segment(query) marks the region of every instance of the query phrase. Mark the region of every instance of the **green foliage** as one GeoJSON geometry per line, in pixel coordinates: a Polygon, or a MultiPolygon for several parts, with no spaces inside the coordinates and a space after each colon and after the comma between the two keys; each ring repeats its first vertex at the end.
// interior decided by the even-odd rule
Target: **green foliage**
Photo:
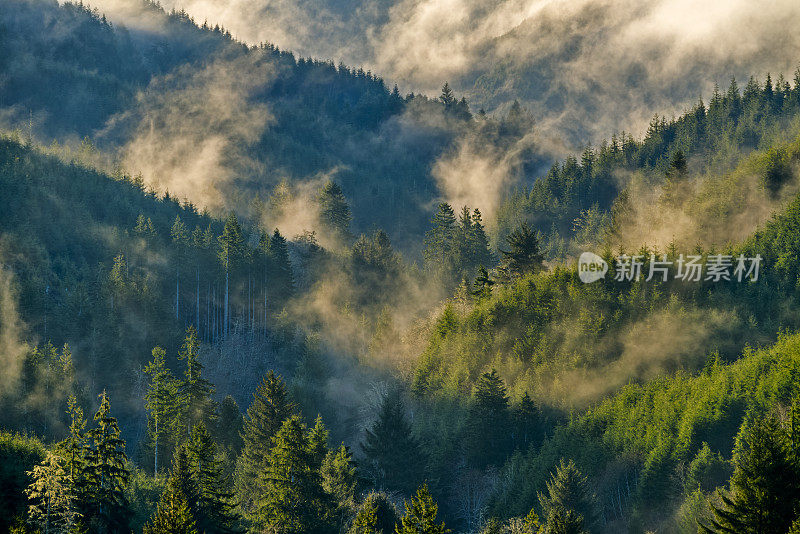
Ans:
{"type": "Polygon", "coordinates": [[[333,238],[346,243],[352,239],[350,231],[350,225],[352,218],[348,204],[343,192],[338,184],[329,179],[322,187],[318,196],[318,201],[320,205],[320,214],[325,230],[331,234],[333,238]]]}
{"type": "Polygon", "coordinates": [[[89,431],[87,448],[85,454],[84,472],[81,477],[88,490],[84,492],[78,489],[84,524],[88,526],[89,530],[102,532],[109,530],[123,528],[127,523],[129,511],[125,491],[130,475],[124,450],[125,442],[120,438],[121,433],[116,419],[110,415],[111,405],[108,397],[104,391],[100,396],[100,406],[94,416],[96,427],[89,431]]]}
{"type": "Polygon", "coordinates": [[[243,449],[236,466],[237,496],[241,507],[247,516],[254,513],[255,502],[260,498],[261,487],[256,485],[258,478],[267,468],[270,451],[273,445],[272,440],[284,423],[295,411],[295,404],[290,400],[283,380],[272,371],[269,371],[253,395],[253,400],[247,411],[242,431],[243,449]]]}
{"type": "Polygon", "coordinates": [[[365,472],[372,478],[374,486],[380,490],[395,490],[410,494],[421,480],[424,466],[424,453],[406,418],[404,403],[400,392],[391,392],[383,398],[377,418],[370,428],[366,429],[364,439],[361,446],[365,456],[365,472]]]}
{"type": "Polygon", "coordinates": [[[587,531],[584,528],[584,521],[582,516],[573,511],[557,507],[551,509],[547,517],[547,520],[542,529],[542,534],[586,534],[587,531]]]}
{"type": "Polygon", "coordinates": [[[159,452],[161,456],[162,466],[168,463],[163,460],[171,457],[176,445],[175,439],[179,431],[177,427],[180,406],[178,400],[178,382],[173,376],[165,364],[165,351],[159,347],[155,347],[152,352],[154,358],[144,369],[150,380],[150,385],[145,397],[145,407],[148,411],[148,430],[154,454],[154,462],[153,473],[158,476],[159,470],[159,452]]]}
{"type": "Polygon", "coordinates": [[[442,523],[437,525],[438,506],[434,501],[428,489],[428,485],[423,485],[418,490],[415,496],[409,501],[405,503],[405,513],[396,529],[396,534],[445,534],[451,531],[442,523]]]}
{"type": "Polygon", "coordinates": [[[187,446],[187,458],[189,462],[192,476],[197,485],[197,513],[195,517],[198,529],[202,532],[223,534],[237,531],[238,516],[234,511],[235,506],[232,493],[228,491],[229,482],[224,475],[218,455],[216,446],[204,424],[201,422],[192,428],[192,434],[187,446]]]}
{"type": "Polygon", "coordinates": [[[0,493],[0,530],[8,531],[14,521],[19,521],[24,518],[27,511],[28,503],[24,491],[31,481],[29,474],[34,467],[44,461],[48,454],[41,442],[36,438],[4,432],[0,435],[0,488],[4,488],[0,493]]]}
{"type": "Polygon", "coordinates": [[[330,499],[324,491],[313,441],[313,433],[308,432],[298,416],[290,416],[283,424],[273,438],[273,446],[268,455],[266,468],[259,476],[257,487],[263,488],[263,492],[255,504],[257,509],[255,522],[258,528],[279,530],[286,533],[320,532],[326,530],[325,520],[330,517],[331,507],[330,499]]]}
{"type": "Polygon", "coordinates": [[[192,325],[187,330],[181,351],[178,355],[179,360],[186,360],[186,367],[183,379],[178,383],[177,392],[180,404],[180,410],[181,424],[178,430],[180,434],[188,435],[195,426],[202,423],[207,427],[214,424],[216,417],[216,403],[212,398],[215,390],[214,386],[202,376],[203,364],[199,361],[198,352],[200,345],[196,330],[192,325]]]}
{"type": "Polygon", "coordinates": [[[590,489],[586,477],[581,474],[571,459],[566,463],[563,459],[546,485],[547,494],[539,494],[539,502],[543,516],[547,518],[547,524],[544,529],[549,532],[582,532],[584,524],[590,529],[598,522],[595,498],[590,489]]]}
{"type": "Polygon", "coordinates": [[[339,448],[327,451],[320,469],[323,489],[332,499],[336,507],[337,522],[340,532],[348,521],[355,513],[356,507],[357,470],[351,454],[343,443],[339,448]]]}
{"type": "Polygon", "coordinates": [[[347,532],[350,534],[394,534],[400,519],[396,508],[385,493],[370,492],[366,495],[356,511],[352,526],[347,532]]]}
{"type": "Polygon", "coordinates": [[[504,383],[493,368],[491,371],[483,374],[476,385],[474,395],[474,403],[471,407],[466,425],[465,438],[465,446],[467,459],[470,464],[482,468],[489,465],[500,466],[511,451],[512,441],[511,415],[509,409],[509,401],[504,383]]]}
{"type": "Polygon", "coordinates": [[[701,524],[703,532],[742,532],[783,533],[790,529],[797,515],[797,508],[800,503],[800,466],[797,462],[797,449],[800,441],[793,441],[791,431],[784,428],[774,411],[765,415],[753,413],[745,422],[737,441],[733,459],[735,468],[730,481],[730,492],[721,494],[722,506],[713,506],[714,517],[708,525],[701,524]]]}
{"type": "Polygon", "coordinates": [[[164,492],[158,504],[158,508],[151,520],[144,528],[144,534],[193,534],[197,532],[196,525],[189,510],[186,498],[179,490],[174,487],[170,486],[164,492]]]}
{"type": "Polygon", "coordinates": [[[508,250],[499,250],[503,256],[501,263],[500,272],[508,279],[512,279],[537,270],[541,268],[544,258],[540,250],[539,239],[535,232],[527,223],[523,223],[520,227],[509,234],[506,239],[508,250]]]}
{"type": "Polygon", "coordinates": [[[48,452],[44,461],[37,465],[28,473],[32,480],[25,492],[30,502],[28,513],[29,520],[38,526],[42,532],[68,533],[72,532],[77,528],[81,515],[78,509],[77,497],[74,486],[62,459],[58,455],[48,452]]]}
{"type": "Polygon", "coordinates": [[[463,207],[458,220],[450,204],[440,203],[431,221],[432,227],[425,235],[423,243],[423,253],[426,271],[451,289],[463,279],[471,279],[479,267],[491,266],[494,260],[484,228],[481,213],[476,209],[471,213],[467,206],[463,207]]]}

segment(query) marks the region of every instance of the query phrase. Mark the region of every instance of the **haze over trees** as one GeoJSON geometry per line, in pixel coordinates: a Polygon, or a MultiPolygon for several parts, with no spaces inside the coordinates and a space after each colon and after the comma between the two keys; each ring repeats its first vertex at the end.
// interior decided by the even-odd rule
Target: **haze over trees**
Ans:
{"type": "Polygon", "coordinates": [[[794,532],[800,525],[797,298],[800,258],[800,77],[732,82],[671,120],[656,115],[640,139],[623,132],[557,161],[531,141],[532,115],[517,102],[497,116],[474,109],[444,81],[440,95],[403,95],[370,71],[296,56],[267,43],[248,48],[223,29],[144,3],[161,31],[122,27],[83,5],[11,0],[0,11],[0,116],[16,127],[0,131],[0,530],[16,532],[347,533],[794,532]],[[129,167],[145,121],[167,159],[181,157],[159,112],[185,113],[178,129],[202,126],[201,139],[218,138],[220,150],[207,160],[198,151],[189,189],[171,193],[129,167]],[[520,187],[492,189],[484,180],[474,205],[453,202],[433,167],[461,158],[463,175],[487,158],[513,176],[520,187]],[[581,282],[573,258],[583,250],[593,250],[613,266],[621,253],[639,257],[643,274],[667,263],[666,277],[581,282]],[[688,282],[677,277],[687,254],[708,262],[731,260],[731,277],[688,282]],[[761,258],[758,280],[732,271],[737,258],[761,258]],[[198,100],[213,108],[214,121],[199,120],[198,100]],[[483,195],[497,194],[496,209],[483,213],[483,195]],[[243,120],[269,111],[268,127],[243,120]],[[244,97],[230,87],[249,86],[244,97]],[[225,106],[208,95],[224,94],[225,106]]]}

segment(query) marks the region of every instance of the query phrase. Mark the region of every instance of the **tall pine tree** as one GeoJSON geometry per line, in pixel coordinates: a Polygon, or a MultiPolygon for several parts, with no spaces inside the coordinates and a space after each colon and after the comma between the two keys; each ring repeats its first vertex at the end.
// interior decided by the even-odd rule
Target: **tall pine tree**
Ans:
{"type": "Polygon", "coordinates": [[[266,470],[269,453],[272,447],[272,439],[284,423],[295,411],[295,405],[289,398],[286,387],[281,377],[270,370],[261,382],[253,396],[253,400],[247,411],[242,431],[243,449],[237,461],[236,474],[237,494],[241,508],[248,515],[254,512],[254,502],[259,496],[260,489],[257,485],[258,476],[266,470]]]}

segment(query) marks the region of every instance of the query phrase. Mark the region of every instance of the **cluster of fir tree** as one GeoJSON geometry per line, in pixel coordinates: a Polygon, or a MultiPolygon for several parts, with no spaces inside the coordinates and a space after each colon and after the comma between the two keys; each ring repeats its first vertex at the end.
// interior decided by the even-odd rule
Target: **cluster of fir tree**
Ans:
{"type": "Polygon", "coordinates": [[[3,57],[18,57],[14,62],[0,61],[0,70],[8,81],[0,90],[0,104],[14,110],[25,109],[31,112],[23,118],[29,138],[34,130],[43,138],[83,137],[103,129],[105,149],[123,146],[145,112],[136,96],[143,91],[179,90],[196,83],[195,75],[216,62],[231,66],[248,63],[248,75],[261,71],[279,73],[274,78],[266,75],[252,96],[255,102],[268,103],[275,121],[251,146],[237,146],[256,160],[270,163],[257,174],[241,176],[233,195],[244,199],[263,194],[288,174],[299,177],[314,176],[338,167],[337,179],[356,208],[356,223],[362,229],[381,226],[411,249],[424,230],[426,213],[423,207],[437,191],[429,171],[431,163],[463,133],[474,133],[489,142],[503,144],[503,139],[521,136],[519,113],[495,121],[484,114],[474,121],[465,98],[457,99],[447,83],[438,99],[412,94],[402,97],[396,86],[391,91],[380,78],[370,72],[327,61],[299,58],[268,43],[250,47],[232,39],[223,28],[196,25],[185,12],[165,13],[157,4],[146,2],[142,9],[165,30],[136,39],[121,27],[114,26],[95,10],[82,5],[35,5],[18,0],[0,21],[7,30],[0,44],[3,57]],[[419,126],[409,137],[391,119],[407,112],[419,126]],[[377,144],[382,158],[365,157],[363,147],[377,144]],[[430,125],[429,116],[444,116],[442,124],[430,125]]]}
{"type": "MultiPolygon", "coordinates": [[[[800,111],[800,70],[791,86],[782,76],[775,82],[768,76],[762,85],[751,77],[743,91],[733,79],[724,94],[715,88],[707,107],[702,101],[678,117],[670,120],[655,115],[641,141],[624,132],[595,148],[587,147],[578,158],[570,156],[554,164],[547,173],[529,186],[511,194],[498,210],[498,234],[502,236],[510,232],[520,220],[526,220],[547,236],[544,248],[550,257],[563,257],[570,252],[569,240],[576,237],[575,221],[594,215],[599,225],[607,218],[617,197],[627,184],[620,177],[638,171],[652,174],[656,182],[663,181],[672,159],[677,152],[683,154],[699,172],[715,169],[721,172],[729,170],[742,157],[754,149],[768,149],[778,141],[786,141],[794,130],[793,121],[800,111]]],[[[777,166],[777,183],[785,177],[785,167],[777,166]]]]}
{"type": "Polygon", "coordinates": [[[421,451],[406,421],[402,403],[397,396],[387,396],[376,421],[366,435],[363,446],[369,473],[380,473],[380,478],[370,487],[358,473],[354,457],[344,445],[328,448],[328,433],[319,416],[311,428],[305,425],[281,377],[269,371],[256,391],[240,427],[241,441],[233,449],[236,463],[226,466],[219,458],[205,426],[218,427],[222,417],[232,418],[232,413],[217,415],[211,396],[213,389],[200,375],[202,369],[192,349],[196,341],[190,329],[184,350],[187,367],[185,380],[176,381],[165,367],[163,350],[156,348],[147,372],[151,379],[147,397],[150,448],[164,457],[168,451],[174,450],[169,482],[147,532],[160,532],[168,525],[181,524],[187,532],[203,524],[206,531],[224,531],[237,525],[256,530],[278,529],[283,532],[349,532],[356,534],[379,532],[410,532],[437,517],[437,507],[426,488],[420,488],[401,519],[394,505],[381,490],[402,490],[404,494],[411,494],[425,475],[418,469],[410,469],[409,459],[421,457],[421,451]],[[202,435],[206,456],[200,464],[211,470],[207,506],[193,497],[202,486],[202,475],[186,476],[184,464],[188,455],[190,467],[198,431],[202,435]],[[203,517],[220,508],[217,522],[203,523],[203,517]],[[195,424],[186,443],[184,426],[195,424]],[[202,503],[196,510],[192,506],[196,501],[202,503]]]}
{"type": "Polygon", "coordinates": [[[566,454],[589,476],[600,520],[597,531],[672,529],[681,532],[697,532],[698,521],[718,532],[748,532],[757,521],[783,525],[772,531],[786,532],[794,519],[782,503],[795,500],[796,450],[797,389],[795,381],[800,339],[797,335],[785,335],[769,349],[747,350],[741,359],[728,365],[717,357],[699,374],[680,373],[638,385],[631,385],[581,415],[559,425],[541,445],[509,460],[504,469],[512,479],[493,496],[490,512],[502,518],[528,510],[545,484],[547,470],[555,467],[566,454]]]}
{"type": "MultiPolygon", "coordinates": [[[[707,354],[717,350],[725,360],[737,358],[745,344],[760,340],[769,342],[781,328],[795,324],[793,287],[798,273],[793,262],[798,250],[797,234],[792,230],[797,223],[799,199],[794,197],[771,221],[743,242],[719,248],[694,246],[692,252],[705,259],[719,253],[750,258],[761,256],[758,283],[734,278],[721,284],[706,280],[686,284],[675,278],[677,260],[684,251],[672,244],[662,250],[644,246],[626,253],[641,256],[643,276],[638,280],[617,282],[610,276],[592,285],[582,284],[573,267],[559,267],[545,272],[539,268],[545,253],[542,235],[523,225],[509,235],[500,265],[492,273],[479,270],[467,293],[468,307],[446,306],[431,331],[428,344],[418,362],[415,379],[416,391],[463,391],[493,364],[504,374],[525,377],[516,360],[526,369],[559,373],[567,362],[572,367],[596,366],[615,361],[621,354],[617,340],[649,317],[673,318],[684,324],[689,316],[710,317],[724,312],[730,316],[707,337],[703,353],[692,355],[692,347],[673,348],[685,360],[679,363],[692,369],[703,362],[707,354]],[[652,256],[674,262],[667,279],[646,280],[652,256]],[[495,363],[498,355],[502,357],[503,364],[495,363]],[[515,255],[528,259],[514,260],[515,255]]],[[[757,175],[766,191],[777,168],[793,165],[799,155],[797,141],[751,154],[734,173],[733,177],[757,175]]],[[[686,162],[681,152],[675,153],[665,177],[668,183],[686,179],[686,162]]],[[[625,213],[615,213],[609,228],[610,235],[629,221],[625,213]]],[[[522,385],[514,379],[510,385],[519,395],[534,388],[534,380],[522,385]]],[[[614,265],[616,255],[608,247],[603,254],[609,265],[614,265]]],[[[669,196],[671,189],[666,187],[663,194],[669,196]]]]}

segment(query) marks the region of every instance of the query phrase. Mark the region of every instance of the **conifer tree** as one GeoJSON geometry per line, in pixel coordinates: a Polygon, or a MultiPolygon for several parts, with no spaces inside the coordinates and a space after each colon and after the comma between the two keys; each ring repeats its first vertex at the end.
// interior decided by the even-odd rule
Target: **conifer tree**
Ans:
{"type": "Polygon", "coordinates": [[[196,330],[193,326],[189,326],[186,331],[186,335],[181,350],[178,355],[179,360],[185,360],[186,366],[184,377],[178,384],[178,393],[181,405],[182,428],[181,433],[185,432],[184,437],[178,437],[178,442],[188,438],[193,427],[201,422],[208,426],[214,423],[216,416],[216,404],[212,397],[215,390],[214,386],[202,376],[203,366],[199,360],[199,341],[196,330]]]}
{"type": "Polygon", "coordinates": [[[720,492],[721,506],[712,505],[714,515],[710,525],[700,524],[702,531],[712,533],[756,532],[766,534],[788,532],[797,516],[797,507],[800,502],[800,467],[792,459],[793,454],[790,447],[791,440],[774,412],[764,415],[750,413],[737,439],[734,454],[734,472],[731,478],[729,492],[720,492]]]}
{"type": "Polygon", "coordinates": [[[425,234],[423,244],[423,254],[426,269],[436,276],[442,277],[446,283],[451,284],[458,275],[454,270],[454,259],[456,232],[456,218],[451,206],[446,203],[440,203],[432,220],[432,228],[425,234]]]}
{"type": "Polygon", "coordinates": [[[389,499],[385,493],[371,492],[366,496],[356,512],[353,523],[347,534],[394,534],[397,526],[400,520],[396,506],[389,499]]]}
{"type": "Polygon", "coordinates": [[[350,231],[350,225],[352,218],[347,201],[339,185],[329,179],[321,189],[318,197],[318,201],[320,205],[320,215],[323,223],[328,231],[331,232],[334,238],[340,240],[347,245],[352,238],[350,231]]]}
{"type": "Polygon", "coordinates": [[[406,512],[396,530],[397,534],[445,534],[451,531],[442,523],[437,525],[438,506],[434,501],[428,489],[427,483],[419,488],[416,494],[410,502],[406,502],[405,506],[406,512]]]}
{"type": "Polygon", "coordinates": [[[258,484],[264,489],[256,504],[257,508],[256,524],[265,529],[278,529],[287,534],[325,531],[324,519],[327,515],[328,509],[319,471],[314,468],[314,454],[307,431],[298,416],[292,416],[285,421],[273,439],[273,446],[269,454],[266,469],[261,475],[258,484]]]}
{"type": "Polygon", "coordinates": [[[196,517],[198,529],[209,534],[235,532],[238,518],[234,511],[233,494],[227,490],[228,483],[224,478],[220,462],[217,457],[216,445],[213,441],[204,424],[201,422],[192,428],[192,435],[187,447],[187,454],[193,476],[198,488],[198,513],[196,517]]]}
{"type": "Polygon", "coordinates": [[[229,332],[229,295],[230,273],[238,268],[239,263],[243,254],[244,242],[242,231],[235,214],[230,213],[227,219],[222,234],[218,237],[219,245],[219,259],[225,271],[224,319],[223,333],[226,338],[229,332]]]}
{"type": "Polygon", "coordinates": [[[179,494],[184,498],[193,521],[196,526],[197,520],[201,516],[199,487],[193,471],[193,467],[189,451],[188,444],[182,444],[175,452],[172,464],[172,469],[168,482],[168,489],[179,494]]]}
{"type": "Polygon", "coordinates": [[[538,444],[541,438],[541,414],[538,407],[529,396],[527,392],[525,392],[518,406],[516,406],[513,413],[514,423],[514,431],[515,447],[523,452],[527,451],[531,444],[538,444]]]}
{"type": "Polygon", "coordinates": [[[43,534],[65,534],[73,532],[76,527],[81,516],[78,509],[74,486],[65,467],[63,459],[56,454],[48,452],[43,462],[35,466],[28,474],[32,481],[25,491],[30,501],[28,512],[29,520],[37,525],[43,534]]]}
{"type": "Polygon", "coordinates": [[[546,484],[547,494],[538,493],[539,503],[548,524],[567,525],[566,527],[559,526],[558,528],[579,528],[579,530],[566,530],[562,532],[580,532],[585,524],[590,529],[597,521],[596,500],[589,487],[587,479],[579,471],[572,460],[566,462],[562,459],[558,467],[546,484]],[[576,518],[580,518],[579,523],[576,518]]]}
{"type": "Polygon", "coordinates": [[[478,273],[473,284],[471,294],[478,299],[490,296],[491,294],[491,289],[495,282],[491,278],[486,268],[482,265],[478,268],[478,273]]]}
{"type": "Polygon", "coordinates": [[[584,517],[574,511],[560,507],[555,507],[550,509],[546,522],[542,529],[542,534],[588,534],[584,527],[584,517]]]}
{"type": "Polygon", "coordinates": [[[328,451],[322,464],[321,469],[322,488],[331,498],[336,509],[336,515],[335,522],[341,531],[346,522],[352,515],[356,507],[355,499],[357,483],[356,468],[351,455],[347,448],[343,444],[337,449],[328,451]]]}
{"type": "Polygon", "coordinates": [[[271,283],[271,287],[276,298],[282,305],[293,293],[293,286],[294,282],[292,272],[292,268],[288,252],[288,247],[285,239],[276,228],[269,242],[269,250],[272,266],[272,270],[270,274],[271,283]]]}
{"type": "Polygon", "coordinates": [[[382,532],[378,527],[377,507],[372,502],[364,502],[354,517],[353,523],[347,534],[381,534],[382,532]]]}
{"type": "Polygon", "coordinates": [[[469,239],[472,252],[472,264],[488,266],[494,263],[495,259],[491,251],[488,238],[485,231],[480,210],[475,208],[472,214],[472,223],[470,229],[469,239]]]}
{"type": "Polygon", "coordinates": [[[176,278],[175,313],[176,320],[180,318],[180,270],[186,261],[188,240],[188,236],[186,228],[177,214],[171,230],[171,237],[175,252],[176,278]]]}
{"type": "Polygon", "coordinates": [[[253,395],[253,400],[247,411],[244,421],[242,434],[243,446],[241,454],[237,461],[236,472],[237,494],[242,509],[248,514],[253,511],[253,502],[260,489],[256,485],[259,475],[266,469],[269,452],[272,447],[272,439],[283,424],[295,411],[295,406],[290,400],[283,380],[270,369],[253,395]]]}
{"type": "Polygon", "coordinates": [[[465,443],[467,459],[470,465],[481,467],[492,465],[499,467],[511,451],[509,401],[504,383],[495,370],[483,374],[476,385],[474,396],[475,400],[470,410],[466,425],[465,443]]]}
{"type": "Polygon", "coordinates": [[[531,229],[527,223],[523,223],[520,227],[514,230],[506,239],[509,249],[500,251],[503,257],[501,264],[501,270],[507,278],[512,279],[521,275],[538,270],[542,265],[544,258],[541,252],[539,244],[539,240],[535,231],[531,229]]]}
{"type": "Polygon", "coordinates": [[[315,425],[308,431],[309,449],[312,465],[316,470],[320,470],[328,451],[327,446],[327,442],[329,433],[322,420],[321,415],[318,415],[315,421],[315,425]]]}
{"type": "Polygon", "coordinates": [[[145,395],[145,406],[148,411],[148,429],[154,453],[154,474],[158,475],[159,465],[159,453],[164,457],[169,458],[171,454],[172,441],[176,432],[178,401],[177,383],[165,363],[165,351],[160,347],[155,347],[152,352],[153,360],[145,367],[144,372],[150,379],[149,389],[145,395]]]}
{"type": "Polygon", "coordinates": [[[442,88],[441,96],[440,94],[439,98],[440,102],[444,105],[445,111],[449,111],[453,108],[456,103],[456,99],[451,88],[450,87],[448,82],[445,82],[442,88]]]}
{"type": "Polygon", "coordinates": [[[90,530],[111,531],[122,529],[126,526],[129,509],[124,491],[130,475],[127,465],[127,458],[124,451],[125,444],[120,435],[120,430],[116,419],[111,416],[110,401],[105,391],[100,396],[100,406],[94,417],[96,427],[89,432],[90,447],[87,453],[86,471],[90,492],[88,502],[81,503],[87,507],[87,511],[83,512],[84,520],[89,522],[90,530]]]}
{"type": "Polygon", "coordinates": [[[151,519],[144,527],[143,534],[197,534],[197,530],[195,522],[190,512],[186,498],[177,487],[169,485],[160,498],[156,511],[151,519]]]}
{"type": "Polygon", "coordinates": [[[58,452],[64,460],[65,475],[68,479],[68,483],[73,490],[77,504],[84,502],[88,499],[89,491],[86,476],[86,459],[88,448],[87,437],[84,432],[87,423],[82,409],[78,404],[76,399],[74,395],[69,396],[67,413],[70,418],[69,435],[57,445],[58,452]]]}
{"type": "Polygon", "coordinates": [[[365,455],[367,473],[371,474],[375,487],[380,490],[387,489],[411,493],[422,477],[422,462],[423,452],[406,419],[404,403],[399,392],[391,392],[384,398],[377,418],[371,427],[365,431],[365,438],[361,445],[365,455]]]}

